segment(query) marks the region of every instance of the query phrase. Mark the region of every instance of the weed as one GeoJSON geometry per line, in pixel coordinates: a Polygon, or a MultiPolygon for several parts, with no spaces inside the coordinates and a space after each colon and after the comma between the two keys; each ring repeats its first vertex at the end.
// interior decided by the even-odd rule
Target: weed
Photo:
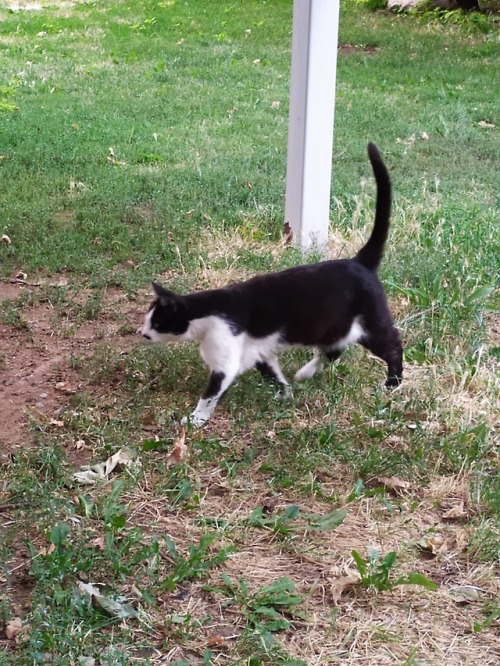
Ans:
{"type": "Polygon", "coordinates": [[[395,580],[391,580],[391,574],[395,565],[397,558],[396,552],[392,551],[388,553],[382,558],[376,549],[370,548],[366,560],[361,556],[358,551],[354,550],[351,553],[358,571],[361,577],[359,584],[370,588],[378,592],[385,591],[392,591],[396,586],[403,585],[418,585],[430,590],[437,590],[438,586],[432,581],[423,575],[418,573],[413,572],[399,577],[395,580]]]}
{"type": "Polygon", "coordinates": [[[281,648],[274,641],[273,634],[291,628],[294,620],[286,617],[303,617],[297,609],[304,599],[295,593],[295,584],[289,579],[284,577],[275,582],[261,588],[255,592],[251,594],[245,581],[241,579],[237,583],[233,583],[229,576],[223,573],[222,578],[224,584],[223,588],[215,587],[206,588],[212,591],[218,591],[228,598],[231,605],[236,604],[246,620],[246,626],[243,637],[243,642],[252,653],[249,663],[257,665],[266,662],[270,658],[274,664],[294,664],[298,666],[303,666],[305,662],[293,659],[281,648]]]}
{"type": "Polygon", "coordinates": [[[426,9],[424,5],[421,9],[414,12],[422,19],[428,21],[436,21],[446,25],[457,25],[464,29],[486,33],[493,31],[495,27],[495,21],[493,17],[477,12],[465,12],[459,9],[449,10],[437,8],[426,9]]]}
{"type": "Polygon", "coordinates": [[[0,305],[0,322],[19,330],[29,330],[29,324],[23,313],[24,301],[26,300],[22,298],[15,301],[3,301],[0,305]]]}
{"type": "Polygon", "coordinates": [[[500,619],[500,606],[497,599],[493,602],[486,604],[483,610],[485,617],[481,622],[475,622],[473,627],[474,631],[478,633],[481,632],[492,624],[500,619]]]}
{"type": "Polygon", "coordinates": [[[387,0],[355,0],[356,4],[360,6],[369,10],[374,11],[381,9],[385,9],[387,6],[387,0]]]}
{"type": "Polygon", "coordinates": [[[342,524],[346,516],[346,511],[342,509],[334,511],[326,515],[306,514],[302,513],[301,508],[296,505],[291,505],[286,508],[282,514],[266,515],[266,509],[262,506],[257,507],[252,512],[248,518],[248,522],[251,526],[270,529],[277,535],[282,536],[289,536],[298,530],[325,531],[329,531],[337,528],[342,524]],[[291,522],[296,521],[299,517],[303,519],[303,525],[291,522]]]}
{"type": "Polygon", "coordinates": [[[201,536],[200,540],[198,544],[189,546],[187,555],[183,556],[179,554],[172,539],[168,536],[164,537],[165,544],[172,562],[172,570],[159,585],[159,590],[165,590],[172,591],[183,581],[201,577],[209,569],[223,563],[226,559],[229,553],[234,551],[232,547],[222,549],[214,554],[211,551],[211,546],[216,537],[216,534],[206,534],[201,536]]]}

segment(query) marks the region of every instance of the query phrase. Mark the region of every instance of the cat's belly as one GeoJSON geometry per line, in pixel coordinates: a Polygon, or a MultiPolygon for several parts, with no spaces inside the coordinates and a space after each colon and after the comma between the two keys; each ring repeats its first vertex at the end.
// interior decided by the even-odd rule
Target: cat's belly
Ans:
{"type": "Polygon", "coordinates": [[[200,354],[212,371],[222,372],[227,375],[237,376],[250,369],[257,363],[272,358],[280,347],[280,333],[278,332],[262,338],[255,338],[244,332],[235,335],[227,322],[217,317],[211,317],[206,319],[209,326],[209,331],[200,345],[200,354]]]}
{"type": "Polygon", "coordinates": [[[275,355],[278,350],[283,346],[280,342],[280,333],[278,332],[263,338],[254,338],[245,333],[241,334],[243,338],[242,341],[239,372],[240,374],[254,367],[257,362],[261,362],[275,355]]]}

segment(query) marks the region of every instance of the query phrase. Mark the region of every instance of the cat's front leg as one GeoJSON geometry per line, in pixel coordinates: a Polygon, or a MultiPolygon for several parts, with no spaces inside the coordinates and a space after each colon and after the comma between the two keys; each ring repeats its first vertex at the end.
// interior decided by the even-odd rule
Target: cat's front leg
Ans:
{"type": "Polygon", "coordinates": [[[222,395],[230,385],[234,379],[234,374],[220,371],[212,371],[210,375],[209,381],[204,393],[190,417],[185,417],[181,420],[183,424],[189,423],[194,427],[201,427],[210,419],[213,414],[219,400],[222,395]]]}

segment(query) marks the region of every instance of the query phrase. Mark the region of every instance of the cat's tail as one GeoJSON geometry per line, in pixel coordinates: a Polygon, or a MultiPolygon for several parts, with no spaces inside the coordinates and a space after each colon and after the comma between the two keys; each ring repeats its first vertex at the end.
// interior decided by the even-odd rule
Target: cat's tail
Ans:
{"type": "Polygon", "coordinates": [[[377,189],[376,210],[374,226],[370,238],[361,250],[360,250],[354,259],[370,270],[376,271],[380,263],[383,256],[384,248],[388,233],[390,221],[391,201],[391,184],[388,171],[376,146],[371,141],[368,145],[368,153],[376,181],[377,189]]]}

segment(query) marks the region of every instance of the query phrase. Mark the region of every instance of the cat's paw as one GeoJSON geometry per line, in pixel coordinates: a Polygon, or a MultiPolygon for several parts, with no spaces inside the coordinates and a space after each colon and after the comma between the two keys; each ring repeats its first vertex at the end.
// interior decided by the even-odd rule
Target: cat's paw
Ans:
{"type": "Polygon", "coordinates": [[[293,391],[291,387],[290,386],[286,386],[281,388],[277,391],[275,395],[275,399],[279,401],[284,401],[291,400],[293,397],[293,391]]]}
{"type": "Polygon", "coordinates": [[[181,425],[190,427],[195,428],[199,428],[208,423],[209,417],[194,412],[188,416],[184,416],[181,420],[181,425]]]}

